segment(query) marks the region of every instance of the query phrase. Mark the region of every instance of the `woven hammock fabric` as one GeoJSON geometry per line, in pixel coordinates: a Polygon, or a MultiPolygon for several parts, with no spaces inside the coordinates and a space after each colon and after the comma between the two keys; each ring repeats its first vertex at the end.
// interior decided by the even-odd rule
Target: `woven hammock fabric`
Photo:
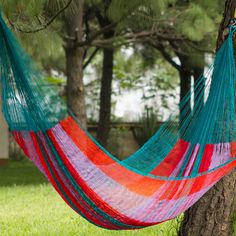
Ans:
{"type": "Polygon", "coordinates": [[[59,98],[55,105],[48,95],[46,88],[47,83],[45,79],[21,47],[7,26],[2,18],[0,18],[0,66],[2,97],[2,109],[6,120],[15,139],[28,157],[48,179],[59,194],[70,207],[83,217],[95,225],[109,229],[137,229],[153,225],[174,218],[194,204],[200,198],[218,181],[236,166],[236,136],[235,101],[235,66],[232,39],[235,28],[231,27],[228,37],[216,55],[213,65],[198,80],[197,84],[185,97],[179,106],[181,114],[177,111],[165,122],[151,139],[138,151],[123,161],[118,160],[102,147],[83,129],[72,115],[63,114],[55,115],[55,109],[65,104],[59,98]]]}

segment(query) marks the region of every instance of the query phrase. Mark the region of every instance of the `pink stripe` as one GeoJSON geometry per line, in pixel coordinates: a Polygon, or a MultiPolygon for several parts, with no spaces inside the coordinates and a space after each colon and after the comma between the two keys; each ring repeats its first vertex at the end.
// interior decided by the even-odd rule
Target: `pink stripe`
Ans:
{"type": "Polygon", "coordinates": [[[60,168],[55,160],[55,158],[50,149],[42,133],[40,133],[39,136],[40,139],[44,148],[45,153],[47,154],[47,158],[51,158],[50,159],[52,166],[50,167],[53,167],[60,178],[61,182],[64,184],[67,189],[66,191],[70,190],[69,191],[76,201],[75,205],[79,208],[82,213],[96,224],[106,228],[114,229],[118,229],[121,228],[109,222],[95,212],[81,197],[70,183],[66,177],[65,177],[60,168]]]}
{"type": "Polygon", "coordinates": [[[181,159],[179,163],[176,167],[171,174],[171,177],[176,177],[178,174],[185,159],[190,147],[190,144],[188,144],[188,147],[186,151],[181,159]]]}
{"type": "MultiPolygon", "coordinates": [[[[166,220],[165,215],[176,206],[167,202],[170,200],[160,200],[160,191],[158,191],[149,198],[141,196],[129,191],[123,186],[119,184],[112,179],[106,175],[99,169],[86,157],[81,153],[79,149],[75,146],[70,138],[66,136],[65,132],[61,128],[57,127],[52,130],[58,143],[65,152],[70,162],[83,179],[89,186],[97,194],[102,198],[104,202],[108,203],[111,207],[117,210],[123,214],[129,217],[143,222],[154,223],[166,220]],[[148,200],[149,206],[145,204],[148,200]],[[141,205],[144,207],[136,207],[141,205]],[[160,215],[160,211],[162,211],[162,215],[160,215]],[[143,218],[144,214],[146,216],[143,218]],[[139,213],[143,212],[143,214],[139,213]],[[150,207],[153,206],[154,208],[150,207]]],[[[187,195],[191,189],[191,185],[186,184],[194,181],[191,179],[188,181],[183,181],[175,182],[175,184],[179,184],[178,189],[174,196],[178,196],[183,189],[183,186],[186,185],[185,194],[187,195]]],[[[173,187],[173,182],[168,180],[163,189],[163,191],[173,187]]],[[[111,168],[113,164],[107,165],[102,168],[111,168]]],[[[196,147],[193,156],[196,156],[197,151],[199,147],[196,147]]],[[[172,200],[175,204],[178,200],[172,200]]],[[[196,192],[194,196],[198,196],[196,192]]],[[[194,200],[197,201],[198,197],[194,200]]],[[[184,201],[182,204],[185,205],[184,201]]],[[[208,180],[210,181],[210,177],[208,180]]],[[[182,194],[182,198],[184,197],[182,194]]]]}
{"type": "MultiPolygon", "coordinates": [[[[39,157],[33,143],[32,138],[29,132],[27,131],[17,132],[19,131],[13,131],[13,135],[14,135],[16,141],[19,142],[19,138],[20,138],[24,145],[25,150],[24,151],[27,156],[44,175],[47,179],[47,176],[44,170],[42,165],[41,164],[39,157]]],[[[19,145],[21,146],[20,143],[19,145]]]]}
{"type": "MultiPolygon", "coordinates": [[[[53,127],[52,132],[59,146],[64,150],[68,160],[86,184],[100,197],[101,197],[104,202],[109,203],[110,207],[118,211],[122,214],[125,210],[133,205],[139,204],[141,202],[146,200],[147,198],[140,196],[128,191],[124,186],[118,184],[114,180],[107,176],[100,170],[85,156],[83,154],[73,143],[71,139],[67,136],[64,130],[58,126],[54,128],[53,127]],[[132,199],[132,201],[127,201],[127,199],[132,199]],[[129,202],[129,205],[126,204],[129,202]]],[[[134,219],[129,219],[135,221],[136,221],[135,217],[134,219]]],[[[120,220],[118,214],[117,216],[120,220]]]]}
{"type": "Polygon", "coordinates": [[[219,144],[215,144],[214,147],[213,155],[211,161],[211,163],[209,169],[212,169],[220,165],[225,163],[226,162],[231,159],[230,146],[230,144],[228,143],[221,143],[219,144]]]}
{"type": "MultiPolygon", "coordinates": [[[[105,174],[103,170],[107,169],[116,171],[116,163],[111,162],[110,164],[102,165],[99,168],[81,152],[61,126],[58,125],[51,129],[57,143],[65,154],[69,162],[78,174],[93,192],[94,191],[102,200],[99,204],[105,203],[122,214],[137,222],[148,224],[158,223],[174,217],[185,210],[197,201],[209,188],[232,168],[236,163],[235,162],[212,173],[208,174],[208,177],[203,179],[199,177],[195,179],[191,179],[178,181],[167,181],[155,192],[150,196],[144,196],[128,190],[125,185],[120,184],[110,177],[105,174]],[[199,187],[194,185],[200,183],[201,188],[197,192],[192,189],[199,187]]],[[[80,195],[75,191],[73,187],[64,176],[54,159],[54,157],[44,138],[41,133],[40,137],[48,157],[62,182],[69,191],[71,195],[79,201],[80,195]]],[[[214,157],[210,167],[221,164],[230,159],[230,151],[229,144],[220,144],[221,146],[215,144],[214,153],[214,157]],[[219,159],[218,163],[214,159],[219,159]]],[[[39,157],[36,153],[37,151],[34,146],[33,141],[29,133],[25,133],[23,138],[29,154],[30,158],[40,166],[39,157]]],[[[200,146],[196,144],[185,171],[185,175],[189,175],[196,158],[200,146]]],[[[137,174],[137,178],[131,180],[127,179],[127,184],[135,184],[145,177],[137,174]]],[[[89,214],[95,214],[92,210],[86,208],[85,204],[81,203],[85,210],[88,210],[89,214]]],[[[122,173],[118,173],[117,176],[124,177],[122,173]]],[[[187,150],[181,160],[182,161],[186,156],[187,150]]],[[[102,219],[96,216],[101,222],[102,219]]],[[[175,171],[171,172],[173,176],[175,171]]]]}
{"type": "Polygon", "coordinates": [[[197,143],[194,147],[193,153],[191,155],[190,159],[186,168],[183,174],[183,176],[189,176],[189,175],[191,171],[197,155],[199,150],[200,145],[198,144],[197,143]]]}

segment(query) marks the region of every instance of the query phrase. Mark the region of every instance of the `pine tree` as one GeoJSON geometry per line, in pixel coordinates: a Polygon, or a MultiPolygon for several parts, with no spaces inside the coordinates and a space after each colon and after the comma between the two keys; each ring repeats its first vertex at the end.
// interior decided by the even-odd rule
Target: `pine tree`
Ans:
{"type": "MultiPolygon", "coordinates": [[[[183,221],[179,232],[179,236],[206,236],[210,235],[219,236],[229,236],[234,234],[233,226],[233,222],[235,211],[235,205],[236,199],[235,195],[236,183],[236,171],[234,170],[233,172],[226,176],[211,189],[193,206],[185,213],[183,221]]],[[[225,8],[222,21],[219,30],[216,49],[217,47],[218,49],[222,42],[224,29],[228,26],[230,19],[234,18],[234,14],[236,7],[236,0],[225,0],[225,8]]]]}

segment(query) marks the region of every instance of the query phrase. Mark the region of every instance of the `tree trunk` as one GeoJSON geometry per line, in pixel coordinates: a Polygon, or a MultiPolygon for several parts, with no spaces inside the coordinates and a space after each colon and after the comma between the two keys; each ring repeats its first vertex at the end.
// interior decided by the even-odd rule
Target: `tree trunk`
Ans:
{"type": "MultiPolygon", "coordinates": [[[[97,139],[102,146],[107,148],[107,144],[109,135],[110,128],[111,112],[111,103],[112,87],[113,71],[114,49],[112,48],[104,48],[103,51],[103,60],[102,77],[101,81],[100,102],[99,119],[97,133],[97,139]]],[[[111,23],[107,17],[99,13],[101,12],[97,12],[97,17],[101,28],[103,28],[111,24],[111,23]]],[[[103,35],[105,39],[113,38],[114,34],[114,30],[110,30],[106,32],[103,35]]],[[[109,0],[103,0],[104,8],[106,13],[111,1],[109,0]]]]}
{"type": "Polygon", "coordinates": [[[76,47],[75,43],[78,41],[82,41],[83,37],[83,12],[84,0],[80,0],[78,3],[78,8],[75,13],[74,10],[70,15],[66,16],[64,20],[68,37],[65,41],[65,45],[64,45],[66,57],[66,66],[67,84],[66,88],[67,102],[68,107],[72,112],[80,121],[83,127],[86,128],[86,121],[87,121],[86,117],[85,94],[83,80],[83,68],[84,48],[80,47],[76,47]]]}
{"type": "Polygon", "coordinates": [[[235,196],[236,186],[236,173],[235,171],[225,177],[210,190],[193,206],[185,212],[184,219],[181,225],[179,233],[180,236],[229,236],[233,235],[233,228],[232,226],[236,200],[235,196]]]}
{"type": "Polygon", "coordinates": [[[100,100],[99,122],[98,124],[97,137],[98,141],[106,148],[107,144],[110,128],[111,107],[112,82],[113,72],[113,58],[114,50],[112,49],[104,49],[103,52],[103,68],[101,85],[100,100]]]}
{"type": "MultiPolygon", "coordinates": [[[[196,204],[186,211],[184,215],[184,219],[181,225],[179,232],[179,236],[229,236],[233,235],[233,217],[235,212],[236,194],[235,196],[236,186],[236,171],[233,171],[219,182],[200,199],[196,204]]],[[[219,32],[219,36],[217,42],[217,49],[222,41],[223,30],[227,25],[234,14],[234,10],[236,6],[236,0],[226,0],[224,15],[224,18],[220,27],[219,32]]]]}
{"type": "MultiPolygon", "coordinates": [[[[181,61],[181,69],[179,70],[180,82],[180,105],[185,95],[190,91],[191,81],[191,71],[184,66],[183,61],[181,61]]],[[[182,122],[185,119],[188,114],[184,114],[186,113],[186,108],[190,113],[191,109],[190,104],[190,99],[187,104],[186,102],[186,105],[182,107],[180,107],[180,126],[182,122]]]]}
{"type": "MultiPolygon", "coordinates": [[[[204,93],[205,82],[204,80],[200,83],[204,83],[204,84],[199,85],[202,86],[203,89],[199,92],[198,93],[194,92],[194,111],[196,107],[201,108],[197,110],[199,111],[204,105],[204,93]]],[[[194,85],[194,91],[196,91],[196,87],[199,81],[199,80],[203,74],[204,70],[204,65],[201,67],[196,67],[193,69],[194,85]]],[[[204,61],[204,54],[202,60],[204,61]]]]}
{"type": "MultiPolygon", "coordinates": [[[[182,101],[182,100],[187,93],[189,92],[191,83],[191,71],[187,69],[183,68],[184,69],[181,69],[179,73],[180,79],[180,101],[182,101]]],[[[190,106],[190,102],[188,105],[190,106]]]]}

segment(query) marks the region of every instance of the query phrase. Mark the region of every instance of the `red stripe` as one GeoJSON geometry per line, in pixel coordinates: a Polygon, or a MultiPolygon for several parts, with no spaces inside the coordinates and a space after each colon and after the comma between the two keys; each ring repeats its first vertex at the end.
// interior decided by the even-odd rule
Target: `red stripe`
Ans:
{"type": "Polygon", "coordinates": [[[142,176],[126,168],[113,160],[106,154],[94,143],[91,140],[88,136],[77,124],[71,117],[70,117],[60,122],[59,127],[60,124],[65,133],[66,132],[68,136],[82,153],[99,169],[108,176],[118,183],[126,187],[129,191],[134,192],[140,195],[146,196],[150,196],[154,194],[165,182],[164,180],[155,179],[142,176]]]}
{"type": "MultiPolygon", "coordinates": [[[[146,183],[150,183],[148,185],[151,189],[147,196],[151,195],[158,190],[159,187],[167,182],[171,183],[172,186],[176,184],[177,186],[183,181],[188,181],[192,182],[192,179],[174,180],[165,180],[155,179],[148,177],[142,176],[136,173],[131,171],[117,163],[110,158],[98,148],[78,125],[70,116],[60,122],[61,126],[68,135],[79,149],[99,168],[110,177],[116,181],[124,186],[129,186],[129,183],[136,183],[141,177],[142,182],[139,182],[139,186],[136,188],[138,189],[137,193],[143,194],[142,193],[147,187],[146,183]],[[108,163],[112,163],[109,168],[104,169],[103,166],[108,163]],[[145,182],[145,184],[142,183],[145,182]]],[[[203,183],[205,178],[210,178],[216,172],[221,172],[221,168],[210,173],[199,176],[195,178],[196,182],[203,183]]],[[[163,196],[163,199],[170,199],[175,194],[174,190],[168,189],[167,192],[170,193],[168,197],[163,196]]],[[[199,187],[192,187],[191,193],[199,191],[199,187]]],[[[236,165],[236,161],[234,161],[234,165],[236,165]]],[[[176,195],[173,199],[177,199],[176,195]]]]}
{"type": "Polygon", "coordinates": [[[185,168],[182,174],[183,178],[185,176],[189,176],[191,173],[193,169],[194,163],[196,160],[200,147],[200,145],[194,145],[193,149],[190,155],[189,159],[185,168]],[[194,161],[193,159],[194,157],[194,161]],[[188,170],[188,174],[187,172],[188,170]]]}
{"type": "MultiPolygon", "coordinates": [[[[79,199],[83,204],[80,204],[76,198],[71,194],[71,192],[70,188],[66,187],[66,186],[63,182],[60,177],[61,176],[56,173],[58,173],[57,169],[60,171],[60,168],[56,168],[55,169],[54,165],[50,159],[49,160],[50,156],[47,154],[48,161],[49,161],[49,165],[52,169],[55,174],[56,178],[66,194],[74,204],[85,216],[97,225],[108,229],[128,229],[116,225],[107,220],[103,217],[94,211],[94,209],[87,204],[87,203],[77,192],[72,185],[70,187],[74,189],[74,191],[79,199]],[[95,217],[92,215],[96,215],[98,217],[100,221],[95,217]],[[84,204],[85,206],[82,205],[84,204]],[[90,215],[89,213],[90,211],[90,215]]],[[[44,147],[45,152],[48,153],[47,152],[44,147]]],[[[65,175],[62,172],[63,176],[65,175]]]]}
{"type": "Polygon", "coordinates": [[[235,158],[236,156],[236,142],[231,142],[230,144],[230,148],[231,158],[235,158]]]}
{"type": "Polygon", "coordinates": [[[152,170],[151,174],[159,176],[170,176],[181,160],[185,153],[189,145],[187,141],[186,143],[185,141],[180,139],[177,142],[170,152],[165,158],[156,168],[152,170]]]}
{"type": "Polygon", "coordinates": [[[78,185],[82,188],[85,193],[96,205],[99,208],[107,214],[123,223],[136,226],[140,226],[140,227],[153,225],[156,223],[151,223],[153,224],[143,222],[133,219],[130,218],[122,214],[116,210],[112,208],[97,195],[84,181],[80,176],[75,169],[67,159],[66,155],[57,142],[52,131],[48,129],[47,134],[50,139],[61,158],[61,159],[68,170],[75,180],[78,185]]]}
{"type": "Polygon", "coordinates": [[[25,145],[25,142],[22,136],[21,132],[16,131],[12,131],[12,133],[14,137],[14,138],[27,157],[29,157],[29,154],[27,149],[25,145]]]}
{"type": "Polygon", "coordinates": [[[210,186],[208,185],[214,184],[219,181],[222,177],[231,171],[236,165],[236,159],[228,164],[206,175],[199,176],[195,181],[195,182],[192,187],[190,194],[192,194],[198,191],[199,191],[204,188],[210,186]]]}
{"type": "Polygon", "coordinates": [[[205,145],[205,147],[201,162],[199,169],[199,173],[201,173],[209,170],[210,165],[211,163],[211,159],[213,154],[214,148],[214,144],[209,144],[205,145]]]}
{"type": "MultiPolygon", "coordinates": [[[[92,209],[82,200],[87,207],[85,208],[83,208],[69,191],[62,181],[61,181],[60,177],[54,167],[51,161],[48,156],[47,156],[49,164],[55,177],[59,183],[61,187],[68,197],[79,210],[89,219],[97,225],[106,228],[113,229],[117,229],[117,227],[109,226],[101,221],[99,221],[95,218],[92,216],[88,215],[88,210],[92,209]]],[[[36,151],[40,159],[42,165],[50,181],[55,189],[66,203],[74,210],[70,204],[64,196],[61,191],[58,187],[51,174],[43,157],[37,142],[35,134],[32,131],[30,134],[32,138],[33,143],[36,151]]]]}
{"type": "MultiPolygon", "coordinates": [[[[183,181],[188,181],[192,182],[194,180],[194,182],[191,190],[189,194],[189,195],[193,193],[197,192],[203,188],[209,186],[209,184],[213,183],[217,181],[223,176],[229,172],[230,170],[236,166],[236,162],[235,160],[225,166],[214,171],[206,175],[205,174],[194,179],[184,180],[180,181],[179,180],[175,181],[168,181],[171,183],[175,184],[179,184],[183,181]]],[[[39,147],[37,150],[37,141],[32,138],[34,145],[35,145],[35,149],[39,157],[43,167],[47,175],[54,187],[58,192],[61,195],[59,190],[56,187],[56,185],[51,176],[42,158],[41,153],[39,147]]],[[[175,195],[174,199],[178,199],[176,198],[180,197],[175,195]]],[[[63,196],[61,197],[66,201],[63,196]]],[[[149,178],[148,178],[146,178],[148,182],[149,178]]],[[[167,198],[171,197],[171,194],[167,198]]],[[[150,180],[154,180],[152,179],[150,179],[150,180]]],[[[33,134],[32,132],[31,135],[33,134]]]]}

